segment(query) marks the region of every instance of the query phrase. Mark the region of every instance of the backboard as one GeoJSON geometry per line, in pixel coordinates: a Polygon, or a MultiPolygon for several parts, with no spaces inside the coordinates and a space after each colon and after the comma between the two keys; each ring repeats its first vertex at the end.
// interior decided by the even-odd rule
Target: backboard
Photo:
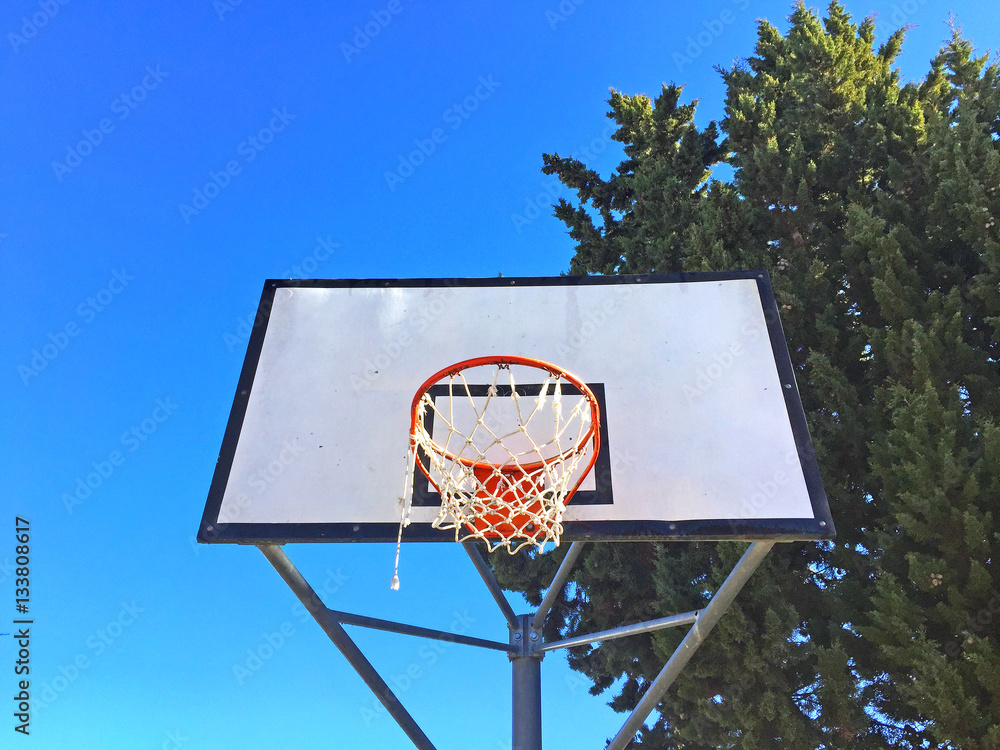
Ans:
{"type": "MultiPolygon", "coordinates": [[[[407,476],[410,408],[416,389],[432,374],[461,360],[490,355],[528,356],[556,364],[583,380],[601,403],[600,451],[594,468],[565,510],[563,540],[740,539],[783,541],[833,538],[833,528],[767,274],[763,271],[598,277],[383,280],[267,280],[198,536],[200,542],[273,543],[294,542],[397,541],[401,491],[412,492],[411,525],[404,530],[403,541],[453,541],[455,532],[430,527],[441,500],[422,475],[407,476]]],[[[526,395],[538,384],[525,382],[526,395]]]]}

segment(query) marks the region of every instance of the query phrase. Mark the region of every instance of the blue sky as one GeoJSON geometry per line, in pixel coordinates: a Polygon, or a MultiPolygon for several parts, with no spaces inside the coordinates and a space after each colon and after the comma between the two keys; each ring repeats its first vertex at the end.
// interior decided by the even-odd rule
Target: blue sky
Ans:
{"type": "MultiPolygon", "coordinates": [[[[721,117],[722,84],[713,67],[752,53],[758,16],[785,28],[785,1],[460,3],[411,0],[286,4],[203,0],[122,8],[76,0],[11,0],[0,12],[0,239],[3,339],[0,355],[3,524],[0,541],[0,633],[12,631],[15,515],[31,521],[31,736],[15,735],[8,701],[0,725],[3,747],[154,748],[408,747],[407,741],[315,624],[294,607],[295,599],[259,553],[252,548],[193,543],[246,349],[245,325],[268,277],[388,278],[558,274],[567,269],[573,245],[548,206],[562,191],[539,171],[543,151],[577,155],[606,174],[620,159],[605,116],[608,87],[655,95],[663,81],[687,84],[686,97],[702,99],[699,122],[721,117]]],[[[382,545],[289,546],[288,553],[333,607],[504,640],[505,624],[461,549],[453,545],[412,546],[406,553],[406,586],[396,594],[386,587],[393,551],[382,545]]],[[[510,665],[500,654],[353,629],[352,634],[440,749],[464,747],[509,748],[510,665]],[[473,713],[455,710],[479,696],[473,713]]],[[[981,53],[1000,40],[993,1],[849,0],[855,18],[877,12],[880,40],[903,23],[913,25],[899,61],[904,79],[920,79],[948,31],[944,21],[952,9],[981,53]]],[[[543,661],[545,747],[601,747],[622,722],[556,654],[543,661]]],[[[0,635],[0,693],[13,696],[15,643],[0,635]]]]}

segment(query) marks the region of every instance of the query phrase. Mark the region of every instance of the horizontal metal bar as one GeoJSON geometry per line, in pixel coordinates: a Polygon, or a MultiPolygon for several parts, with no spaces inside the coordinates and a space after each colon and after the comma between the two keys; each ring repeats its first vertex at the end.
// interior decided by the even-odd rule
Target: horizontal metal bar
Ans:
{"type": "Polygon", "coordinates": [[[511,653],[516,652],[508,643],[504,643],[466,636],[450,632],[410,625],[382,619],[333,610],[328,610],[339,623],[420,637],[497,650],[511,653]]]}
{"type": "Polygon", "coordinates": [[[700,611],[696,610],[689,612],[665,617],[643,622],[553,642],[547,643],[533,649],[535,651],[545,651],[576,646],[598,641],[606,641],[672,627],[682,626],[694,623],[698,618],[700,611]]]}
{"type": "Polygon", "coordinates": [[[561,563],[548,589],[542,602],[531,623],[531,628],[540,631],[550,610],[561,592],[577,559],[583,550],[584,542],[573,542],[561,563]]]}
{"type": "Polygon", "coordinates": [[[727,609],[750,577],[773,546],[774,542],[754,542],[748,548],[717,591],[636,706],[622,728],[604,750],[623,750],[630,743],[648,716],[660,701],[667,690],[727,609]]]}
{"type": "Polygon", "coordinates": [[[520,625],[517,617],[479,549],[470,540],[462,544],[486,584],[491,594],[500,608],[510,628],[516,630],[520,625]]]}
{"type": "Polygon", "coordinates": [[[257,546],[286,583],[382,704],[419,750],[435,750],[434,746],[399,701],[396,696],[345,631],[319,597],[279,546],[269,544],[257,546]]]}

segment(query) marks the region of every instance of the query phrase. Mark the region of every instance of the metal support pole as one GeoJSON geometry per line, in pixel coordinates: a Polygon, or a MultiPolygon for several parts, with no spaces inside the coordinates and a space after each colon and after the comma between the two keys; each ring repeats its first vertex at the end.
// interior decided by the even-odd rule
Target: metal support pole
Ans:
{"type": "Polygon", "coordinates": [[[541,750],[541,693],[540,664],[543,655],[533,651],[532,644],[540,642],[540,634],[531,628],[531,615],[522,615],[518,617],[520,627],[511,630],[511,646],[518,650],[517,654],[510,654],[512,665],[512,750],[541,750]]]}
{"type": "Polygon", "coordinates": [[[667,690],[704,640],[755,570],[773,546],[774,542],[754,542],[749,547],[697,619],[682,641],[641,699],[622,728],[609,744],[605,750],[623,750],[632,740],[648,716],[660,701],[667,690]]]}
{"type": "Polygon", "coordinates": [[[260,550],[328,636],[419,750],[435,750],[434,746],[405,709],[391,690],[294,565],[279,545],[258,545],[260,550]]]}
{"type": "Polygon", "coordinates": [[[583,550],[584,542],[573,542],[558,569],[532,622],[532,627],[538,630],[542,629],[547,615],[563,588],[574,564],[583,550]]]}
{"type": "Polygon", "coordinates": [[[465,541],[463,546],[502,612],[511,629],[519,627],[518,619],[502,591],[486,561],[479,550],[472,541],[465,541]]]}

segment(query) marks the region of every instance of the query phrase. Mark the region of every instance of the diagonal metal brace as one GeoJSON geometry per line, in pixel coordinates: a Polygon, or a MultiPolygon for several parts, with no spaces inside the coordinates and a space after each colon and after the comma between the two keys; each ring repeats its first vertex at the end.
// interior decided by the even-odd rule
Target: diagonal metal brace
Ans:
{"type": "Polygon", "coordinates": [[[633,739],[647,717],[658,704],[667,690],[727,609],[750,577],[773,546],[774,542],[754,542],[749,547],[707,605],[700,613],[693,625],[641,699],[619,732],[607,746],[605,750],[623,750],[633,739]]]}
{"type": "Polygon", "coordinates": [[[578,557],[583,552],[584,542],[573,542],[561,563],[548,589],[542,602],[531,623],[531,627],[536,630],[541,631],[548,614],[562,590],[578,557]]]}
{"type": "Polygon", "coordinates": [[[502,612],[511,630],[516,630],[521,626],[517,615],[513,611],[491,570],[480,551],[472,541],[465,541],[463,546],[502,612]]]}
{"type": "Polygon", "coordinates": [[[419,750],[435,750],[434,746],[402,705],[398,699],[312,588],[279,546],[270,544],[257,546],[336,646],[419,750]]]}

